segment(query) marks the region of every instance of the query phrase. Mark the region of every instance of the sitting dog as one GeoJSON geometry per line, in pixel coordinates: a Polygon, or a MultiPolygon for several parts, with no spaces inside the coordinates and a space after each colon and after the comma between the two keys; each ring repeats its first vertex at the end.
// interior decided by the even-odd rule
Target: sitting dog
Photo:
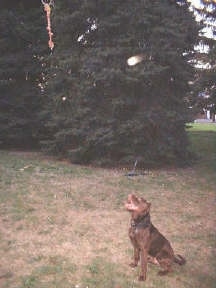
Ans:
{"type": "Polygon", "coordinates": [[[154,226],[151,222],[150,215],[150,210],[151,204],[144,199],[143,198],[139,198],[132,194],[130,194],[125,204],[125,208],[131,213],[131,225],[129,229],[129,236],[134,248],[134,261],[129,265],[132,267],[136,267],[140,259],[141,263],[141,271],[139,276],[139,280],[142,281],[146,280],[147,262],[150,262],[154,264],[158,265],[163,269],[159,273],[159,275],[165,275],[172,270],[172,266],[174,262],[182,265],[186,263],[186,261],[183,257],[179,255],[175,255],[170,243],[154,226]]]}

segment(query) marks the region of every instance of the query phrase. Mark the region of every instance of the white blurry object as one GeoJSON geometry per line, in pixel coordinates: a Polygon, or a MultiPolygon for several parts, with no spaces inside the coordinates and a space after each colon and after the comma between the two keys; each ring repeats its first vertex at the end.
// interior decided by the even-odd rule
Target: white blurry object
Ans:
{"type": "Polygon", "coordinates": [[[131,57],[127,59],[127,63],[129,66],[133,66],[143,61],[144,57],[144,55],[142,54],[138,55],[136,55],[131,57]]]}

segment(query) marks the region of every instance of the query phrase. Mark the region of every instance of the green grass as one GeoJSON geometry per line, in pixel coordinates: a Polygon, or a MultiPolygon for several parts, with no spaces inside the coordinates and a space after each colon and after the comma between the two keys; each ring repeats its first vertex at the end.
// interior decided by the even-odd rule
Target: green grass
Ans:
{"type": "Polygon", "coordinates": [[[125,170],[103,169],[73,165],[45,157],[39,153],[32,153],[9,151],[0,151],[0,255],[1,259],[0,272],[0,288],[6,288],[107,288],[135,288],[146,287],[159,288],[185,288],[189,287],[210,288],[215,287],[216,279],[215,272],[216,262],[214,254],[216,246],[215,220],[216,222],[215,203],[216,171],[215,167],[216,139],[216,124],[199,124],[190,124],[188,131],[192,151],[196,153],[197,159],[191,167],[150,170],[144,175],[133,177],[125,177],[125,170]],[[183,255],[187,258],[187,263],[184,267],[175,266],[172,274],[159,278],[157,266],[149,265],[146,283],[138,283],[139,268],[133,270],[128,265],[132,256],[132,247],[128,238],[127,232],[129,221],[129,216],[122,206],[127,196],[131,192],[144,196],[152,203],[151,220],[171,242],[176,252],[183,255]]]}
{"type": "Polygon", "coordinates": [[[216,123],[190,123],[188,126],[190,127],[190,131],[196,131],[200,132],[211,131],[216,132],[216,123]]]}
{"type": "Polygon", "coordinates": [[[191,147],[192,151],[195,151],[198,158],[198,163],[201,168],[202,168],[201,171],[206,170],[206,172],[212,170],[212,172],[216,172],[216,124],[214,123],[207,123],[203,124],[199,123],[193,123],[189,129],[188,128],[189,134],[189,138],[191,142],[191,147]]]}

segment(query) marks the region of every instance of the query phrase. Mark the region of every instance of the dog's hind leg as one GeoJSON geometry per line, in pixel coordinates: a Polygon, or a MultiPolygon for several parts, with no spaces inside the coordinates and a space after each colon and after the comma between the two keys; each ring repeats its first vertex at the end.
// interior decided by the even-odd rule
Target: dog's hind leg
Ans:
{"type": "Polygon", "coordinates": [[[173,262],[170,258],[167,258],[159,260],[158,261],[160,265],[163,270],[160,270],[158,273],[158,275],[163,276],[167,274],[172,271],[172,266],[173,262]]]}
{"type": "Polygon", "coordinates": [[[156,258],[157,257],[153,257],[149,255],[148,256],[148,263],[150,263],[156,265],[160,265],[156,258]]]}

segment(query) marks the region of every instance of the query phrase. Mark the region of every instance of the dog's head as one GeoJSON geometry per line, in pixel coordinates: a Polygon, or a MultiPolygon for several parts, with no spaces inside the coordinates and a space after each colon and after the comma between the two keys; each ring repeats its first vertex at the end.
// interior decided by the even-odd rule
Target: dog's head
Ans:
{"type": "Polygon", "coordinates": [[[129,194],[126,202],[125,205],[126,210],[130,212],[134,220],[141,216],[143,216],[147,215],[150,211],[151,203],[147,202],[144,198],[141,197],[141,198],[138,197],[133,194],[129,194]]]}

